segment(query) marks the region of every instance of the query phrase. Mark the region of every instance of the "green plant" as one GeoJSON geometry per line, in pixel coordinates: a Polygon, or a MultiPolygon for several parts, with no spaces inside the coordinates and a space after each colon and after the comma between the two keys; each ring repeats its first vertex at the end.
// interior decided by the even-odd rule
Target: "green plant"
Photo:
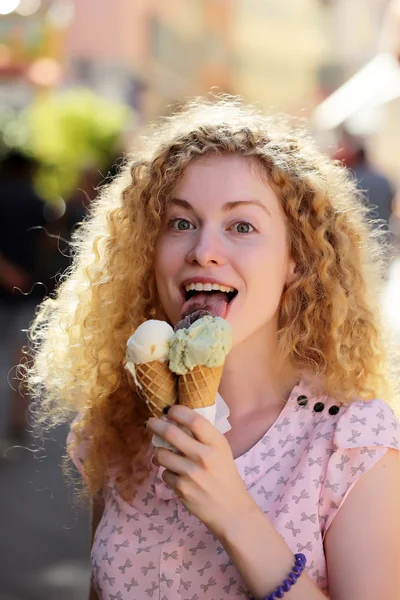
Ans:
{"type": "Polygon", "coordinates": [[[121,133],[134,117],[132,110],[126,105],[108,100],[85,88],[76,88],[67,91],[37,96],[29,106],[17,115],[13,114],[11,119],[7,117],[6,110],[0,118],[0,131],[2,135],[3,147],[15,146],[37,158],[41,164],[37,178],[37,187],[40,194],[50,201],[57,196],[68,197],[76,185],[83,167],[92,166],[100,170],[108,166],[118,149],[121,133]]]}

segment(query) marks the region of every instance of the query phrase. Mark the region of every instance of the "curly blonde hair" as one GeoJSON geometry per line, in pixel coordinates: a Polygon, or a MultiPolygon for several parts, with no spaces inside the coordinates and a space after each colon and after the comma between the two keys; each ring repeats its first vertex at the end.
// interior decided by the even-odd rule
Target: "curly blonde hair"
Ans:
{"type": "Polygon", "coordinates": [[[123,367],[127,339],[145,319],[165,318],[157,296],[153,267],[154,252],[165,205],[188,164],[198,157],[213,154],[238,154],[258,162],[281,201],[287,220],[291,254],[297,265],[299,278],[284,290],[281,298],[278,336],[281,362],[287,361],[315,374],[316,380],[323,381],[323,391],[342,401],[379,397],[391,401],[397,393],[379,308],[379,299],[385,249],[366,222],[366,211],[355,185],[343,167],[321,154],[307,133],[284,118],[264,115],[237,99],[224,96],[216,99],[197,99],[152,128],[138,150],[128,160],[116,180],[103,189],[92,206],[90,215],[73,237],[73,264],[60,283],[55,295],[42,303],[30,332],[33,360],[26,368],[26,381],[35,401],[37,423],[54,425],[78,413],[73,427],[78,445],[85,437],[88,449],[83,464],[91,494],[105,485],[107,470],[115,468],[120,494],[129,501],[148,473],[147,454],[151,440],[142,423],[150,416],[123,367]]]}

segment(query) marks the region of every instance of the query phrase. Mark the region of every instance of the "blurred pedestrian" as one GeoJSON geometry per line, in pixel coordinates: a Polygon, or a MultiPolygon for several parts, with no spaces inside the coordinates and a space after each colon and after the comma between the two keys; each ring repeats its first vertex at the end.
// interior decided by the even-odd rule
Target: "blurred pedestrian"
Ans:
{"type": "Polygon", "coordinates": [[[388,178],[370,163],[368,159],[365,147],[360,145],[355,151],[353,164],[351,168],[355,176],[359,189],[365,191],[368,205],[370,211],[368,216],[372,219],[378,219],[382,221],[382,225],[388,232],[390,219],[393,209],[394,190],[388,178]]]}
{"type": "Polygon", "coordinates": [[[79,179],[74,192],[68,199],[66,203],[66,209],[62,219],[66,229],[65,236],[70,241],[74,232],[89,215],[90,205],[98,193],[100,188],[111,182],[118,172],[118,161],[122,160],[119,155],[113,155],[107,167],[101,170],[98,166],[88,165],[84,166],[80,172],[79,179]]]}
{"type": "Polygon", "coordinates": [[[340,149],[335,158],[341,159],[345,166],[350,169],[355,178],[359,190],[363,192],[363,199],[368,209],[367,219],[372,220],[373,227],[381,229],[386,234],[382,237],[389,242],[390,220],[393,210],[393,204],[395,193],[394,189],[390,181],[379,169],[372,165],[369,159],[366,147],[362,140],[348,134],[344,134],[340,142],[340,149]]]}
{"type": "Polygon", "coordinates": [[[0,166],[0,328],[1,332],[0,371],[0,394],[3,429],[0,433],[0,437],[5,436],[8,443],[19,442],[25,438],[28,401],[18,389],[19,383],[16,379],[16,366],[21,362],[23,346],[27,343],[27,337],[23,330],[28,328],[38,302],[42,301],[45,291],[43,286],[34,284],[40,280],[38,246],[43,227],[46,223],[45,210],[46,204],[35,190],[33,182],[38,164],[36,160],[17,150],[12,150],[2,160],[0,166]]]}
{"type": "MultiPolygon", "coordinates": [[[[387,341],[380,327],[378,308],[381,277],[378,268],[382,249],[366,228],[365,208],[347,171],[319,153],[309,136],[236,101],[221,99],[214,102],[197,101],[153,130],[109,187],[103,190],[76,238],[73,268],[53,300],[43,303],[33,330],[39,339],[29,381],[38,403],[38,419],[58,422],[77,412],[67,446],[93,501],[92,576],[91,599],[142,600],[153,595],[166,600],[181,598],[280,598],[290,590],[292,600],[336,598],[400,598],[396,564],[400,554],[399,469],[400,425],[389,403],[396,398],[396,384],[389,365],[387,341]],[[141,339],[134,348],[138,364],[167,359],[176,401],[157,419],[143,401],[143,390],[125,369],[126,342],[139,325],[150,319],[160,319],[169,339],[141,339]],[[223,371],[219,391],[230,410],[230,430],[224,434],[198,410],[179,404],[181,390],[202,386],[198,373],[223,371]],[[209,313],[188,330],[171,329],[200,310],[209,313]],[[154,433],[171,446],[153,449],[154,433]],[[213,326],[222,335],[211,345],[213,326]],[[233,345],[222,336],[232,330],[233,345]],[[173,367],[172,348],[179,349],[173,367]]],[[[162,390],[162,367],[153,364],[146,373],[155,391],[162,390]]]]}

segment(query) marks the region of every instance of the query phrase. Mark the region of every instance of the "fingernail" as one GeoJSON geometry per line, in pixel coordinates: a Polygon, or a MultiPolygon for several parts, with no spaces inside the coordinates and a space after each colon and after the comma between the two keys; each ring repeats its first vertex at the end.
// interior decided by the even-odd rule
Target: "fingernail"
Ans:
{"type": "Polygon", "coordinates": [[[165,415],[168,414],[169,411],[171,407],[170,406],[166,406],[163,408],[163,412],[165,415]]]}
{"type": "Polygon", "coordinates": [[[147,419],[144,423],[144,427],[147,428],[147,425],[148,421],[147,419]]]}

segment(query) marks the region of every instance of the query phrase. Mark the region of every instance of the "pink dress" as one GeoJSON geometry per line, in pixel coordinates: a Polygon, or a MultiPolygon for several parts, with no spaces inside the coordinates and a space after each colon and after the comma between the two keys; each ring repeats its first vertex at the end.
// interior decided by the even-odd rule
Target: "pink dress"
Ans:
{"type": "MultiPolygon", "coordinates": [[[[307,556],[307,573],[323,591],[329,592],[323,542],[328,528],[355,483],[391,448],[399,449],[399,423],[389,405],[378,399],[368,402],[361,401],[338,407],[333,399],[325,396],[313,397],[305,383],[301,382],[292,391],[289,399],[275,422],[260,440],[247,452],[234,461],[249,492],[294,553],[302,552],[307,556]]],[[[150,474],[131,505],[119,498],[111,474],[109,486],[104,495],[105,510],[95,536],[92,551],[92,582],[101,600],[223,600],[235,597],[248,598],[252,595],[219,541],[197,518],[189,513],[161,478],[162,468],[152,465],[150,474]]],[[[72,458],[82,473],[79,457],[75,452],[72,458]]]]}

